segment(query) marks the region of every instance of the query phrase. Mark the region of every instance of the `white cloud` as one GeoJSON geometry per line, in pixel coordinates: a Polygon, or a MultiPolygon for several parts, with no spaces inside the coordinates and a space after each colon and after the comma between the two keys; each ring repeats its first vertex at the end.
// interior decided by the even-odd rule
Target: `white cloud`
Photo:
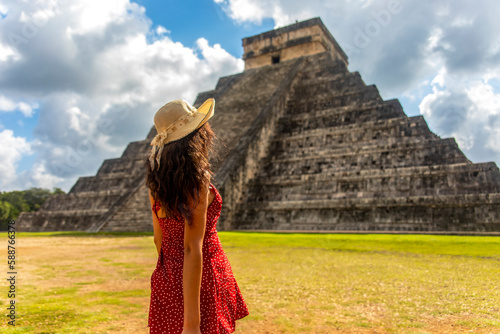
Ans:
{"type": "Polygon", "coordinates": [[[77,34],[84,34],[101,31],[113,22],[123,22],[128,16],[127,11],[130,11],[137,15],[143,14],[145,10],[141,7],[134,3],[129,2],[129,0],[108,0],[104,1],[100,0],[87,0],[83,1],[70,2],[72,5],[64,9],[66,13],[72,16],[76,20],[71,24],[77,34]]]}
{"type": "Polygon", "coordinates": [[[0,45],[0,61],[6,61],[10,58],[15,58],[19,59],[19,55],[9,46],[7,45],[3,45],[1,42],[0,45]]]}
{"type": "Polygon", "coordinates": [[[233,19],[237,21],[244,22],[250,22],[260,24],[262,20],[266,15],[264,4],[259,1],[247,0],[215,0],[215,3],[222,5],[227,14],[233,19]]]}
{"type": "Polygon", "coordinates": [[[82,112],[78,107],[71,107],[65,110],[65,111],[69,116],[69,128],[74,130],[78,132],[79,134],[84,135],[88,129],[84,129],[82,125],[90,123],[89,120],[89,116],[83,113],[82,112]]]}
{"type": "Polygon", "coordinates": [[[30,180],[29,184],[31,184],[34,186],[44,188],[51,189],[55,187],[61,187],[68,188],[68,186],[64,184],[69,182],[63,178],[58,177],[46,170],[45,164],[41,163],[36,163],[33,167],[30,174],[30,180]]]}
{"type": "Polygon", "coordinates": [[[454,76],[447,75],[441,70],[433,81],[433,92],[424,97],[420,105],[420,111],[428,123],[431,130],[442,137],[454,137],[462,150],[473,162],[492,161],[500,161],[500,131],[500,94],[495,93],[493,87],[481,80],[461,82],[454,76]]]}
{"type": "Polygon", "coordinates": [[[439,71],[437,76],[431,81],[431,84],[436,84],[440,86],[440,87],[444,87],[445,83],[446,75],[446,68],[442,67],[439,71]]]}
{"type": "Polygon", "coordinates": [[[472,117],[483,120],[484,129],[479,128],[478,131],[484,131],[487,135],[487,142],[486,147],[498,153],[495,160],[499,161],[500,153],[500,94],[495,93],[493,87],[486,83],[480,81],[475,83],[466,91],[470,99],[477,107],[477,113],[472,117]]]}
{"type": "Polygon", "coordinates": [[[471,101],[476,105],[478,109],[482,111],[481,114],[485,116],[500,115],[500,94],[495,94],[493,87],[484,81],[478,80],[479,81],[472,82],[470,86],[466,91],[471,101]]]}
{"type": "Polygon", "coordinates": [[[6,15],[8,11],[6,7],[4,7],[0,2],[0,15],[4,16],[6,15]]]}
{"type": "Polygon", "coordinates": [[[34,104],[26,101],[36,101],[39,112],[38,123],[34,130],[35,142],[31,145],[36,157],[32,170],[23,173],[24,183],[16,183],[19,187],[50,185],[68,190],[78,176],[94,175],[104,159],[118,157],[129,142],[144,139],[153,123],[152,118],[158,108],[170,99],[183,98],[193,102],[198,92],[214,88],[219,77],[243,71],[243,62],[230,55],[217,44],[213,45],[201,38],[193,50],[169,38],[167,27],[160,26],[155,28],[142,7],[127,0],[107,1],[87,0],[75,2],[42,2],[35,4],[29,2],[5,1],[10,18],[0,33],[0,43],[9,43],[9,32],[16,33],[26,41],[7,44],[19,55],[19,59],[0,60],[0,90],[5,95],[0,97],[0,110],[19,110],[26,115],[33,113],[34,104]],[[33,34],[27,37],[22,33],[27,24],[35,24],[34,14],[41,17],[44,12],[46,18],[33,34]],[[154,35],[153,42],[147,42],[150,35],[154,35]]]}
{"type": "Polygon", "coordinates": [[[37,104],[30,105],[24,102],[15,102],[11,100],[4,96],[0,96],[0,111],[9,112],[16,111],[20,111],[23,115],[27,117],[31,117],[33,115],[34,111],[38,106],[37,104]]]}
{"type": "Polygon", "coordinates": [[[234,69],[235,73],[242,71],[244,67],[244,61],[241,59],[236,59],[220,46],[220,44],[216,44],[212,47],[210,46],[208,41],[204,38],[199,38],[196,42],[196,44],[201,51],[203,58],[205,61],[204,71],[208,74],[213,73],[218,73],[225,68],[229,66],[234,69]]]}
{"type": "Polygon", "coordinates": [[[17,182],[17,174],[16,172],[17,164],[24,155],[32,154],[31,145],[22,137],[15,137],[13,131],[6,129],[0,132],[0,161],[3,161],[0,165],[0,186],[2,190],[9,189],[11,184],[17,182]]]}
{"type": "Polygon", "coordinates": [[[160,25],[160,26],[157,27],[156,32],[156,33],[160,35],[163,34],[170,33],[171,31],[166,29],[166,28],[160,25]]]}

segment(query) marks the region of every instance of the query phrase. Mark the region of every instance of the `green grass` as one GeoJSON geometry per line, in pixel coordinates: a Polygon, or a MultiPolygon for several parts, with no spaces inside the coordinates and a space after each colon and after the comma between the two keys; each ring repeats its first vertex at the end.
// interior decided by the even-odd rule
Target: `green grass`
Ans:
{"type": "MultiPolygon", "coordinates": [[[[45,237],[49,236],[68,237],[115,237],[132,236],[130,237],[137,236],[154,236],[153,232],[103,232],[91,233],[79,231],[63,231],[59,232],[18,232],[15,234],[19,237],[45,237]]],[[[7,232],[0,232],[5,236],[7,232]]]]}
{"type": "MultiPolygon", "coordinates": [[[[453,333],[457,332],[500,333],[500,237],[469,236],[370,234],[300,234],[233,232],[219,232],[219,236],[250,312],[249,316],[236,322],[237,333],[453,333]]],[[[17,233],[19,270],[17,328],[7,328],[5,318],[0,327],[3,333],[147,333],[150,276],[156,264],[157,256],[151,233],[102,233],[47,232],[43,233],[17,233]]],[[[8,301],[5,293],[1,295],[0,306],[4,311],[8,301]]],[[[6,282],[1,287],[7,289],[6,282]]]]}
{"type": "Polygon", "coordinates": [[[304,234],[234,232],[223,232],[219,233],[221,241],[225,247],[282,247],[298,249],[303,248],[311,248],[340,251],[365,252],[389,252],[423,254],[472,256],[477,257],[489,257],[500,259],[500,237],[491,236],[466,236],[391,234],[304,234]]]}

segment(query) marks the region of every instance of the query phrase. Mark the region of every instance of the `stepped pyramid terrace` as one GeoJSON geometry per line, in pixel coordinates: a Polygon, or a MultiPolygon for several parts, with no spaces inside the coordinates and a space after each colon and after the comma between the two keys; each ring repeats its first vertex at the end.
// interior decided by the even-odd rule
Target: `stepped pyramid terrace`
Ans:
{"type": "MultiPolygon", "coordinates": [[[[242,230],[255,229],[278,230],[443,231],[500,231],[500,172],[495,162],[473,163],[461,152],[454,138],[442,138],[430,131],[423,116],[407,117],[398,100],[383,100],[375,85],[365,85],[359,73],[348,71],[348,58],[318,17],[243,39],[245,69],[242,73],[220,78],[214,90],[200,93],[194,103],[195,108],[209,97],[216,98],[216,112],[210,122],[222,145],[218,147],[219,160],[213,161],[214,183],[223,198],[223,207],[217,230],[242,230]]],[[[153,231],[151,212],[145,178],[144,162],[150,151],[150,141],[157,133],[153,126],[145,140],[130,143],[119,158],[105,160],[95,176],[80,177],[67,195],[56,195],[49,198],[38,212],[20,214],[18,229],[22,231],[153,231]]]]}

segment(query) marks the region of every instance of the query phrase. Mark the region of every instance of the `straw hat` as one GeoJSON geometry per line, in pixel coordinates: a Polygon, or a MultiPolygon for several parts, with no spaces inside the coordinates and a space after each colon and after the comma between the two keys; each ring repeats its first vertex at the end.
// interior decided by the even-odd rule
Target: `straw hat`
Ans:
{"type": "Polygon", "coordinates": [[[151,142],[152,150],[149,159],[152,168],[154,171],[154,164],[155,156],[159,168],[160,164],[160,160],[164,145],[173,141],[183,138],[202,126],[214,115],[215,99],[209,98],[197,109],[192,106],[186,101],[182,99],[172,101],[166,104],[158,110],[154,117],[155,126],[158,133],[151,142]]]}

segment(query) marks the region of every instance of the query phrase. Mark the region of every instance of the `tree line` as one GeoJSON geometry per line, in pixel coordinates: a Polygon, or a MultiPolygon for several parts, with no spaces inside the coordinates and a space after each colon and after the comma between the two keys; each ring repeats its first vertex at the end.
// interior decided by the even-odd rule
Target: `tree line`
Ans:
{"type": "Polygon", "coordinates": [[[28,212],[37,211],[49,196],[56,194],[65,194],[65,192],[59,188],[54,188],[52,190],[41,188],[29,188],[31,189],[20,191],[0,192],[0,231],[7,231],[7,224],[9,220],[16,220],[21,212],[28,212]]]}

